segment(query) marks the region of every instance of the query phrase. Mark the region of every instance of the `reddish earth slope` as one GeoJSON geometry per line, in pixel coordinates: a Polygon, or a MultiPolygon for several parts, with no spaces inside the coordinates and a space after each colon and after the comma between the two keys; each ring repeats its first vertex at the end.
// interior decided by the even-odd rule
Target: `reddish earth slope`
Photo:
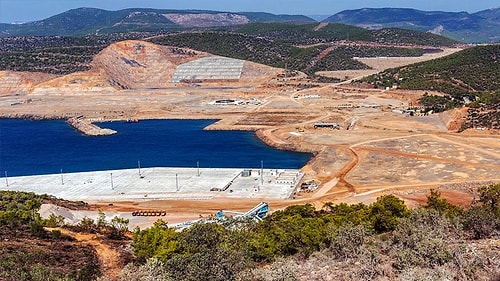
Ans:
{"type": "MultiPolygon", "coordinates": [[[[177,85],[171,82],[174,73],[178,65],[204,57],[213,55],[207,53],[196,51],[190,49],[158,45],[147,42],[134,40],[128,40],[115,43],[106,48],[96,55],[91,65],[91,70],[62,76],[58,76],[39,73],[21,73],[6,71],[0,72],[0,94],[27,93],[49,94],[56,93],[73,93],[112,92],[117,90],[126,89],[138,90],[143,89],[154,89],[181,86],[186,86],[181,83],[177,85]]],[[[263,84],[277,75],[282,70],[262,65],[245,61],[240,80],[222,81],[211,81],[216,84],[222,82],[236,86],[242,83],[263,84]]]]}

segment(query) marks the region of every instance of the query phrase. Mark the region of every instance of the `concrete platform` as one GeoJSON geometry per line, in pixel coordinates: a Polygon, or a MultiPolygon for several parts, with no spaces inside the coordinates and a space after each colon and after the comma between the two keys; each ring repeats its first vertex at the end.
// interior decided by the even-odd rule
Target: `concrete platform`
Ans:
{"type": "Polygon", "coordinates": [[[172,82],[175,83],[185,80],[237,80],[241,77],[244,61],[242,60],[216,56],[211,56],[209,57],[205,57],[179,65],[175,71],[172,78],[172,82]]]}
{"type": "Polygon", "coordinates": [[[262,169],[262,177],[260,169],[245,170],[241,169],[206,168],[143,168],[139,169],[132,169],[85,172],[1,178],[0,189],[5,190],[34,192],[38,194],[48,194],[68,200],[97,201],[112,201],[165,200],[209,200],[213,198],[240,198],[277,199],[290,197],[303,175],[299,170],[262,169]]]}

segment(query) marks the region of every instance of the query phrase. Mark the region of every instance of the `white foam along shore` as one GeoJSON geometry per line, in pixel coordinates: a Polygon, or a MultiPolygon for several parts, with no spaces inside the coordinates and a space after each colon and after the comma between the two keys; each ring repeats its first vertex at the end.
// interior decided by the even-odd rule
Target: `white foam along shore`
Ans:
{"type": "Polygon", "coordinates": [[[154,168],[145,168],[84,172],[12,177],[3,177],[0,185],[0,189],[5,190],[33,192],[39,194],[47,194],[68,200],[80,200],[89,202],[98,201],[113,202],[147,200],[209,200],[213,198],[241,198],[280,199],[288,198],[293,194],[303,175],[300,170],[292,169],[252,169],[230,168],[174,168],[156,167],[154,168]]]}

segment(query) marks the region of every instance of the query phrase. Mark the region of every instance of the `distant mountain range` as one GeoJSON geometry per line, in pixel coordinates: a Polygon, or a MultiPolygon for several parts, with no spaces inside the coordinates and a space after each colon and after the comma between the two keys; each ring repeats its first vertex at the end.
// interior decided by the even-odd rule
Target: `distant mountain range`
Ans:
{"type": "Polygon", "coordinates": [[[496,8],[482,11],[476,13],[458,12],[424,11],[411,9],[393,8],[363,8],[365,9],[349,10],[340,12],[322,21],[329,22],[341,23],[358,26],[371,29],[378,29],[392,27],[429,32],[441,35],[460,41],[468,43],[487,43],[500,42],[500,8],[496,8]]]}
{"type": "MultiPolygon", "coordinates": [[[[317,21],[313,18],[301,15],[278,15],[261,12],[240,12],[236,13],[228,12],[191,10],[170,10],[133,8],[115,11],[110,11],[93,8],[78,8],[51,17],[43,20],[20,24],[14,24],[0,23],[0,37],[37,35],[38,36],[56,35],[61,36],[78,36],[96,34],[105,34],[117,32],[128,32],[178,30],[190,28],[206,28],[226,26],[243,25],[249,23],[274,22],[285,23],[312,23],[317,21]]],[[[468,43],[487,43],[500,42],[500,7],[475,13],[458,12],[425,11],[397,8],[366,8],[355,10],[346,10],[324,19],[323,22],[332,22],[353,25],[371,29],[379,29],[389,27],[393,27],[434,33],[460,41],[468,43]]]]}
{"type": "Polygon", "coordinates": [[[53,35],[64,36],[77,36],[95,34],[103,34],[117,32],[168,30],[177,30],[186,28],[213,27],[236,25],[259,22],[287,22],[308,23],[316,21],[308,17],[300,15],[277,15],[261,12],[242,12],[238,13],[194,10],[169,10],[133,8],[115,11],[110,11],[93,8],[80,8],[70,10],[43,20],[20,24],[0,24],[0,37],[15,36],[26,36],[30,35],[45,36],[53,35]]]}

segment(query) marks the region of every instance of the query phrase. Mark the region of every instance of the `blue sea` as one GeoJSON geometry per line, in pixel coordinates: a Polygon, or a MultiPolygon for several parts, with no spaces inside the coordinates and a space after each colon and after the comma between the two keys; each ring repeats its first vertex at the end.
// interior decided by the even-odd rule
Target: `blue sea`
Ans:
{"type": "Polygon", "coordinates": [[[265,168],[278,168],[299,169],[311,158],[312,154],[277,150],[268,146],[255,137],[254,132],[242,131],[204,131],[203,128],[211,124],[215,120],[147,120],[136,123],[116,122],[96,123],[103,128],[108,128],[118,131],[116,135],[96,137],[85,136],[71,127],[64,121],[34,121],[15,119],[0,119],[0,177],[15,176],[77,172],[101,170],[124,169],[142,167],[190,167],[211,168],[260,168],[262,163],[265,168]]]}

